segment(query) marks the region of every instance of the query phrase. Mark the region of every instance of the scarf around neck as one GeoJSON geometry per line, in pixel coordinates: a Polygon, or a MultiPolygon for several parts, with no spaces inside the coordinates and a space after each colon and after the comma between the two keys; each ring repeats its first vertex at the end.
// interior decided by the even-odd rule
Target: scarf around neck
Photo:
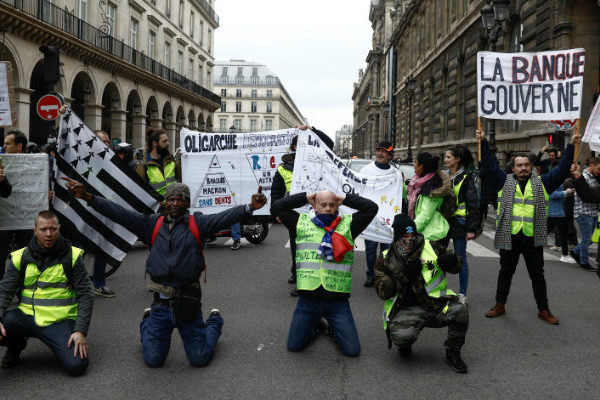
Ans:
{"type": "Polygon", "coordinates": [[[426,182],[427,182],[435,176],[435,172],[431,172],[422,176],[414,175],[411,179],[409,184],[407,188],[408,200],[408,205],[409,215],[414,221],[415,215],[415,210],[416,200],[421,191],[422,188],[426,182]]]}
{"type": "Polygon", "coordinates": [[[328,219],[320,216],[320,214],[316,214],[311,220],[317,226],[325,230],[321,243],[318,249],[318,252],[323,259],[329,261],[334,260],[339,262],[343,259],[344,255],[353,249],[353,246],[347,241],[345,237],[334,231],[342,219],[338,214],[331,223],[327,223],[322,219],[328,219]]]}

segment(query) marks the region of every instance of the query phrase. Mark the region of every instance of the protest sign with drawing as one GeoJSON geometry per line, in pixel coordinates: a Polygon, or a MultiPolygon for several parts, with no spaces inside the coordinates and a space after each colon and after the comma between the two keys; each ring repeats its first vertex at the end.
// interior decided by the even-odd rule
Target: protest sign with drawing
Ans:
{"type": "Polygon", "coordinates": [[[583,80],[585,57],[585,49],[566,50],[531,53],[513,53],[477,52],[478,116],[493,119],[524,120],[572,120],[580,117],[583,88],[583,80]]]}
{"type": "MultiPolygon", "coordinates": [[[[374,201],[379,207],[378,214],[368,227],[360,236],[366,239],[384,243],[391,243],[393,236],[391,225],[396,214],[401,212],[402,206],[403,181],[401,173],[379,176],[371,176],[359,173],[349,169],[312,131],[300,131],[293,174],[291,193],[297,193],[302,192],[313,193],[328,189],[339,195],[351,193],[356,194],[374,201]]],[[[355,212],[343,206],[339,209],[342,214],[355,212]]],[[[309,208],[307,206],[301,210],[306,213],[309,208]]]]}
{"type": "Polygon", "coordinates": [[[11,195],[7,199],[0,198],[0,230],[12,230],[33,229],[33,224],[38,213],[49,208],[48,198],[49,180],[49,165],[48,154],[2,154],[1,158],[6,176],[12,187],[11,195]]]}
{"type": "MultiPolygon", "coordinates": [[[[190,187],[191,201],[190,212],[200,211],[206,214],[212,214],[237,205],[247,204],[260,185],[265,195],[270,199],[271,184],[282,156],[288,153],[293,138],[298,130],[294,129],[248,133],[205,133],[183,129],[180,133],[182,154],[182,181],[190,187]]],[[[256,210],[254,215],[269,215],[269,206],[256,210]]]]}
{"type": "Polygon", "coordinates": [[[600,97],[599,97],[591,114],[586,127],[585,133],[581,141],[588,143],[592,151],[600,151],[600,97]]]}

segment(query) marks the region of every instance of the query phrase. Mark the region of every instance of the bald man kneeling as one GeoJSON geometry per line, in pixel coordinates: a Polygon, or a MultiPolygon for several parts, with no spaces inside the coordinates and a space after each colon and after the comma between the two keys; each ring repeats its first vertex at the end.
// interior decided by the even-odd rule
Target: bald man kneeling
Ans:
{"type": "Polygon", "coordinates": [[[360,342],[348,300],[350,296],[354,255],[354,240],[370,223],[377,213],[378,207],[374,202],[356,195],[339,196],[329,190],[311,194],[303,193],[295,194],[276,201],[272,206],[273,213],[279,217],[296,240],[297,287],[299,294],[297,305],[291,323],[287,343],[288,351],[302,351],[321,328],[334,335],[343,354],[350,357],[357,357],[360,352],[360,342]],[[354,214],[339,215],[338,209],[340,204],[357,210],[354,214]],[[308,204],[314,208],[310,213],[297,213],[294,209],[308,204]]]}

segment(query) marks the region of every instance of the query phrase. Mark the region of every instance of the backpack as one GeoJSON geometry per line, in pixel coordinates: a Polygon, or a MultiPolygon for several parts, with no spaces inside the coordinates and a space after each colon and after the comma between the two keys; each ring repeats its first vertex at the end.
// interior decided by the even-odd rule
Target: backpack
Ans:
{"type": "MultiPolygon", "coordinates": [[[[188,227],[195,238],[197,242],[200,252],[205,261],[205,277],[204,281],[206,284],[206,271],[207,267],[206,263],[206,259],[204,256],[204,243],[201,237],[197,223],[193,215],[190,215],[188,219],[188,227]]],[[[157,220],[154,226],[150,246],[148,247],[152,247],[159,232],[164,222],[164,216],[160,216],[157,220]]]]}

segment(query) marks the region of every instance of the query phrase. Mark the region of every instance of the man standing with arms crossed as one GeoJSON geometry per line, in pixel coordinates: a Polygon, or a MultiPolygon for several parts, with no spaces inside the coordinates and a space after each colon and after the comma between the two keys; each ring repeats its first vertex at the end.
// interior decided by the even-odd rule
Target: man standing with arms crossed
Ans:
{"type": "Polygon", "coordinates": [[[523,254],[529,275],[538,309],[538,317],[549,324],[557,325],[559,321],[549,310],[544,272],[543,247],[546,243],[547,235],[547,216],[549,196],[569,175],[574,152],[574,143],[578,143],[582,140],[578,134],[573,135],[558,166],[540,177],[532,173],[531,162],[526,154],[518,154],[513,159],[512,174],[507,175],[497,164],[482,131],[477,131],[476,136],[481,141],[482,157],[482,167],[488,180],[484,184],[493,186],[498,193],[498,204],[494,245],[500,252],[500,262],[501,266],[498,277],[495,306],[486,312],[486,317],[494,318],[505,314],[505,304],[509,293],[513,275],[516,269],[520,254],[523,254]]]}

